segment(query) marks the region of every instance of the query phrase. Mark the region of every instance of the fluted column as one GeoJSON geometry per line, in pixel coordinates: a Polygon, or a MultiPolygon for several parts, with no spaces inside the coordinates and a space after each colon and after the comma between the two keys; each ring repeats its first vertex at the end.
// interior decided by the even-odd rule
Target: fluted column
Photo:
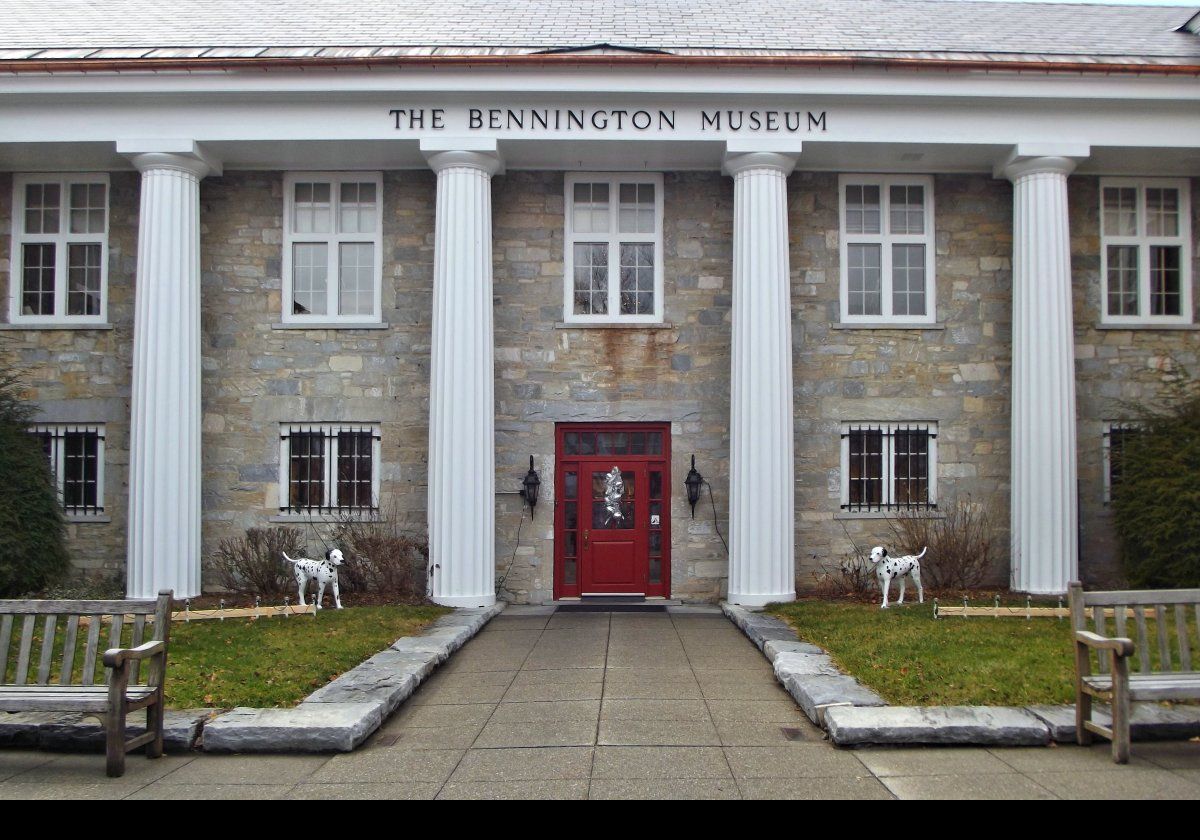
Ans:
{"type": "Polygon", "coordinates": [[[133,155],[133,163],[142,174],[135,301],[129,485],[128,554],[127,592],[130,598],[153,598],[160,589],[173,589],[176,597],[192,597],[201,593],[200,520],[201,477],[199,183],[209,170],[209,164],[195,157],[161,152],[133,155]]]}
{"type": "Polygon", "coordinates": [[[724,170],[734,177],[733,294],[730,468],[730,549],[728,600],[732,603],[752,606],[795,599],[793,416],[791,319],[786,180],[796,161],[793,156],[767,152],[754,152],[728,157],[724,170]]]}
{"type": "Polygon", "coordinates": [[[1012,588],[1020,592],[1062,594],[1077,574],[1077,474],[1075,384],[1067,179],[1076,164],[1066,157],[1036,157],[1009,164],[1003,172],[1014,184],[1013,271],[1013,314],[1011,559],[1012,588]]]}
{"type": "Polygon", "coordinates": [[[491,178],[501,164],[496,154],[468,151],[445,151],[430,155],[429,163],[437,174],[429,441],[428,506],[430,553],[430,597],[438,604],[460,607],[487,606],[495,602],[494,383],[491,178]]]}

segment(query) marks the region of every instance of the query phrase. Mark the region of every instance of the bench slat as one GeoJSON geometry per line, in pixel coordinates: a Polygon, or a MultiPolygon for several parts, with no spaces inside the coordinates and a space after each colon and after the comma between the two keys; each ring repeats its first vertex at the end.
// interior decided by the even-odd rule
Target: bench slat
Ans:
{"type": "MultiPolygon", "coordinates": [[[[105,687],[93,687],[80,691],[66,691],[62,689],[79,689],[85,687],[71,686],[54,686],[47,690],[41,686],[7,687],[0,689],[0,710],[16,712],[23,711],[58,711],[103,712],[108,709],[108,693],[105,687]]],[[[130,686],[126,693],[127,700],[131,703],[140,703],[154,696],[155,689],[148,686],[130,686]]]]}
{"type": "Polygon", "coordinates": [[[84,615],[139,614],[150,615],[155,613],[157,600],[83,600],[79,601],[67,600],[0,600],[0,614],[32,615],[44,615],[48,614],[67,615],[71,614],[84,615]]]}
{"type": "Polygon", "coordinates": [[[28,669],[36,619],[36,615],[29,614],[24,617],[17,664],[17,670],[14,677],[14,684],[23,686],[27,680],[28,669]]]}
{"type": "MultiPolygon", "coordinates": [[[[136,615],[134,622],[130,647],[135,648],[142,644],[146,620],[146,616],[142,615],[136,615]]],[[[132,664],[130,675],[130,681],[135,684],[139,682],[141,661],[135,660],[132,664]]]]}
{"type": "Polygon", "coordinates": [[[81,684],[85,686],[93,685],[95,676],[97,654],[101,625],[100,621],[94,621],[89,624],[87,640],[81,678],[81,684]]]}
{"type": "MultiPolygon", "coordinates": [[[[1095,627],[1095,631],[1098,635],[1107,636],[1105,611],[1103,607],[1097,606],[1093,608],[1093,619],[1095,627]]],[[[1108,655],[1108,651],[1097,651],[1098,664],[1100,673],[1109,673],[1108,655]]]]}
{"type": "Polygon", "coordinates": [[[37,676],[37,684],[45,685],[49,682],[50,668],[54,650],[54,643],[57,627],[58,615],[47,615],[44,620],[43,627],[43,636],[37,676]]]}
{"type": "Polygon", "coordinates": [[[1139,670],[1143,673],[1151,673],[1151,665],[1149,651],[1148,633],[1144,606],[1138,604],[1134,609],[1137,632],[1137,651],[1139,663],[1139,670]]]}
{"type": "MultiPolygon", "coordinates": [[[[107,648],[109,649],[122,647],[121,642],[121,638],[123,630],[125,617],[126,616],[122,613],[112,615],[107,648]]],[[[105,683],[109,684],[112,674],[108,669],[105,669],[105,683]]]]}
{"type": "Polygon", "coordinates": [[[0,683],[4,683],[7,676],[9,652],[11,645],[11,641],[13,622],[13,615],[4,615],[0,620],[0,683]]]}
{"type": "Polygon", "coordinates": [[[60,670],[60,684],[66,686],[71,684],[79,622],[79,615],[71,615],[68,619],[64,643],[62,663],[60,670]]]}
{"type": "Polygon", "coordinates": [[[1173,670],[1173,658],[1168,639],[1166,612],[1165,605],[1159,604],[1155,606],[1155,613],[1160,656],[1160,671],[1169,672],[1173,670]]]}
{"type": "MultiPolygon", "coordinates": [[[[1137,700],[1186,699],[1200,699],[1200,673],[1191,672],[1170,674],[1131,674],[1129,680],[1130,698],[1137,700]]],[[[1108,693],[1112,690],[1112,676],[1095,675],[1083,678],[1083,682],[1094,690],[1108,693]]]]}
{"type": "Polygon", "coordinates": [[[1200,589],[1182,589],[1180,590],[1146,590],[1087,592],[1082,593],[1084,602],[1088,606],[1098,605],[1102,606],[1172,604],[1200,604],[1200,589]]]}

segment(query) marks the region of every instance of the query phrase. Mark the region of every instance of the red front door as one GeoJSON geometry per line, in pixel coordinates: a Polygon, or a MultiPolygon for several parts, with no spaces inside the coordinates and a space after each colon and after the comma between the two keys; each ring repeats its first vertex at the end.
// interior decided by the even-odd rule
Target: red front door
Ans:
{"type": "Polygon", "coordinates": [[[555,575],[555,597],[610,594],[641,594],[652,597],[669,595],[669,426],[662,424],[561,424],[557,436],[555,575]]]}

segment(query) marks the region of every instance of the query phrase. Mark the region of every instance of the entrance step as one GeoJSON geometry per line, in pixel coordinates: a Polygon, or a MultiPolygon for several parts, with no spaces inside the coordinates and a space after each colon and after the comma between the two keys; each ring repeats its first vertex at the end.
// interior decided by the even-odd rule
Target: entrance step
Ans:
{"type": "Polygon", "coordinates": [[[553,605],[558,612],[665,612],[668,607],[680,606],[681,602],[677,600],[659,599],[646,599],[641,597],[613,596],[590,596],[579,599],[558,600],[546,602],[547,605],[553,605]]]}

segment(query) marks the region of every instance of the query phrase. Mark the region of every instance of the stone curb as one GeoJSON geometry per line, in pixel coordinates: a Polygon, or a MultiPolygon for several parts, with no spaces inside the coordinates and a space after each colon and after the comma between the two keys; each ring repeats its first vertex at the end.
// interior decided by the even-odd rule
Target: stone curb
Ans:
{"type": "MultiPolygon", "coordinates": [[[[75,713],[49,712],[26,712],[13,714],[0,715],[0,747],[21,747],[52,751],[103,752],[106,744],[104,729],[98,717],[75,713]]],[[[217,712],[212,709],[167,710],[164,719],[164,750],[169,753],[183,753],[192,749],[206,720],[217,712]]],[[[138,719],[132,715],[126,730],[129,739],[145,732],[144,723],[134,722],[138,719]]]]}
{"type": "MultiPolygon", "coordinates": [[[[840,746],[941,744],[974,745],[1045,745],[1051,742],[1075,743],[1075,706],[1038,705],[1021,708],[974,706],[936,707],[894,707],[838,668],[824,649],[801,641],[786,622],[743,607],[722,603],[722,611],[773,663],[776,677],[814,723],[826,729],[832,741],[840,746]]],[[[1135,740],[1178,739],[1200,736],[1200,707],[1183,706],[1165,707],[1150,703],[1136,703],[1132,709],[1131,734],[1135,740]]],[[[1092,718],[1105,725],[1111,721],[1106,706],[1096,705],[1092,718]]]]}
{"type": "Polygon", "coordinates": [[[459,609],[439,619],[420,636],[405,637],[311,694],[294,709],[237,708],[206,723],[200,745],[206,752],[350,752],[362,743],[417,689],[421,682],[505,608],[502,601],[488,608],[459,609]]]}

